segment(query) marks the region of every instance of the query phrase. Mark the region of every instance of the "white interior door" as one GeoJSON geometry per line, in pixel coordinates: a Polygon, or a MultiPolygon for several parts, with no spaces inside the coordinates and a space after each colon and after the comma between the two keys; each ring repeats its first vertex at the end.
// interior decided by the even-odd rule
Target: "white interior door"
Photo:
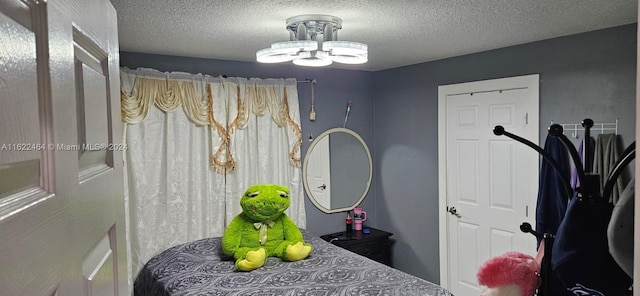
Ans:
{"type": "Polygon", "coordinates": [[[441,281],[454,295],[479,295],[481,288],[477,283],[476,274],[480,265],[490,258],[512,250],[535,255],[536,239],[530,234],[523,233],[518,229],[522,222],[533,222],[535,218],[535,208],[537,193],[539,156],[537,152],[524,145],[505,136],[495,136],[492,129],[497,125],[502,125],[508,131],[538,144],[538,74],[524,77],[510,78],[445,86],[440,87],[440,146],[441,238],[441,281]]]}
{"type": "Polygon", "coordinates": [[[0,138],[0,275],[0,295],[129,295],[127,287],[122,160],[121,132],[118,68],[118,50],[116,13],[109,0],[1,0],[0,5],[0,138]]]}
{"type": "Polygon", "coordinates": [[[331,204],[331,196],[330,192],[331,188],[330,169],[329,135],[326,135],[313,145],[313,156],[308,160],[307,177],[308,182],[307,186],[312,193],[316,202],[326,209],[332,209],[331,204]]]}

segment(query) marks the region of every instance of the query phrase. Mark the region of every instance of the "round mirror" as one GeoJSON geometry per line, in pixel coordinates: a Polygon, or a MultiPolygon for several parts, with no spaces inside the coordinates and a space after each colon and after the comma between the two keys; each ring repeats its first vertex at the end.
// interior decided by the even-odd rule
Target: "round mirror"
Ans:
{"type": "Polygon", "coordinates": [[[311,144],[304,158],[303,173],[303,181],[305,190],[309,198],[317,208],[326,213],[338,212],[351,210],[363,200],[369,189],[372,177],[372,159],[367,145],[359,135],[351,130],[343,128],[333,128],[322,133],[311,144]]]}

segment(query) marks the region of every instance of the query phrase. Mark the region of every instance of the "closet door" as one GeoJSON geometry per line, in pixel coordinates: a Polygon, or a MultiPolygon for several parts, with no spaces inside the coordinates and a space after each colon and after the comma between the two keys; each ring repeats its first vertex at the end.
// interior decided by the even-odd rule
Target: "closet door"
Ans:
{"type": "Polygon", "coordinates": [[[534,223],[537,192],[539,155],[527,146],[503,136],[493,135],[494,126],[500,125],[510,132],[537,143],[538,139],[539,116],[538,75],[522,76],[439,86],[440,121],[439,134],[439,158],[441,206],[440,229],[441,283],[455,295],[479,295],[482,290],[477,281],[476,273],[481,265],[491,258],[513,250],[534,256],[536,248],[535,236],[521,232],[519,227],[523,222],[534,223]]]}
{"type": "Polygon", "coordinates": [[[1,0],[0,6],[0,138],[0,295],[127,295],[122,156],[123,147],[117,143],[121,140],[116,12],[108,0],[1,0]]]}

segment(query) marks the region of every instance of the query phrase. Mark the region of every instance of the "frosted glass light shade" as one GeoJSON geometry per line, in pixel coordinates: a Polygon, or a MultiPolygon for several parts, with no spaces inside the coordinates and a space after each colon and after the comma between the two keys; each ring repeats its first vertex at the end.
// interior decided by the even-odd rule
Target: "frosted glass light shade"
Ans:
{"type": "Polygon", "coordinates": [[[356,42],[344,41],[328,41],[323,43],[322,49],[336,55],[360,55],[368,53],[368,46],[365,44],[356,42]]]}
{"type": "Polygon", "coordinates": [[[364,55],[351,55],[353,56],[345,55],[330,55],[329,58],[333,61],[345,64],[362,64],[367,62],[368,61],[368,57],[365,53],[364,55]]]}
{"type": "Polygon", "coordinates": [[[278,53],[273,51],[272,48],[266,48],[261,50],[256,53],[256,60],[261,63],[277,63],[290,61],[296,58],[298,56],[294,54],[284,53],[278,53]]]}
{"type": "Polygon", "coordinates": [[[328,41],[323,44],[323,50],[329,52],[329,57],[332,61],[348,64],[360,64],[368,62],[368,48],[366,44],[356,42],[344,41],[328,41]]]}
{"type": "Polygon", "coordinates": [[[273,43],[271,46],[272,51],[278,53],[287,53],[294,54],[300,51],[312,51],[318,49],[318,45],[317,41],[312,41],[303,40],[299,41],[289,41],[273,43]]]}
{"type": "Polygon", "coordinates": [[[327,52],[318,51],[313,53],[309,52],[300,52],[299,57],[293,60],[293,63],[300,66],[318,67],[327,66],[332,64],[332,60],[328,56],[327,52]]]}

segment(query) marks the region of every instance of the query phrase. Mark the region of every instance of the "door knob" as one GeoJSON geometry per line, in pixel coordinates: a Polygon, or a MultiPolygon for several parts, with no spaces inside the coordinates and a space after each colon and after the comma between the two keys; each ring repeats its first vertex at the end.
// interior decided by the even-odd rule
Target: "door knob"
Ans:
{"type": "Polygon", "coordinates": [[[320,185],[322,186],[318,186],[319,189],[324,190],[326,189],[326,185],[324,184],[320,185]]]}
{"type": "Polygon", "coordinates": [[[461,218],[461,215],[458,213],[456,208],[454,207],[449,207],[448,210],[449,213],[456,216],[456,217],[461,218]]]}

